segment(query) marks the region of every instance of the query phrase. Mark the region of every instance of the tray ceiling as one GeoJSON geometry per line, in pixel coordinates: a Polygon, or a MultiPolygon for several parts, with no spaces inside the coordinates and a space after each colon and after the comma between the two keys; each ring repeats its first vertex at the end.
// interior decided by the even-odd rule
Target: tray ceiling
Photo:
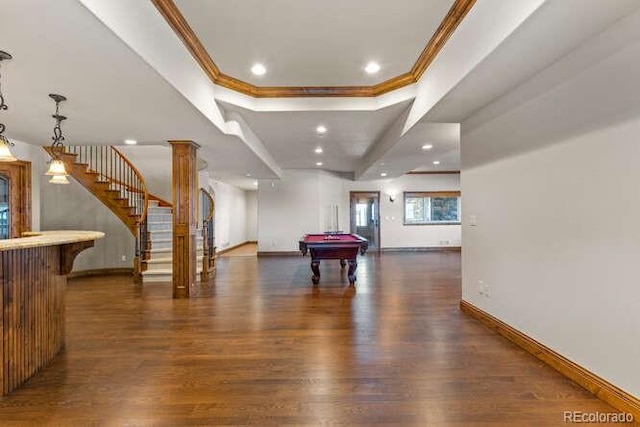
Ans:
{"type": "Polygon", "coordinates": [[[416,82],[474,4],[475,0],[329,0],[320,2],[313,0],[271,0],[267,2],[259,0],[151,0],[206,72],[214,83],[256,97],[344,96],[357,97],[376,96],[416,82]],[[365,65],[371,61],[379,63],[382,69],[373,76],[364,72],[365,65]],[[264,64],[267,69],[266,75],[256,76],[249,71],[254,63],[264,64]]]}

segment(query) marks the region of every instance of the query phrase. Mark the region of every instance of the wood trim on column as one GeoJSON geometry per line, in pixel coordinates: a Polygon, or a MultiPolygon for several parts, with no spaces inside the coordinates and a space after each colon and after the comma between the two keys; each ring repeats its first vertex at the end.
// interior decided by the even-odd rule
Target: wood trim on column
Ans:
{"type": "Polygon", "coordinates": [[[16,238],[21,237],[23,232],[27,232],[31,230],[32,214],[31,215],[32,202],[31,163],[30,161],[19,161],[12,162],[0,162],[0,174],[4,176],[9,180],[10,208],[11,222],[9,228],[9,234],[11,238],[16,238]]]}
{"type": "Polygon", "coordinates": [[[199,187],[197,181],[197,172],[196,151],[200,146],[191,141],[169,141],[172,147],[172,190],[173,212],[173,257],[172,268],[173,298],[190,298],[190,288],[196,281],[196,244],[197,222],[197,200],[199,193],[199,187]]]}
{"type": "Polygon", "coordinates": [[[568,359],[537,341],[496,318],[466,301],[461,300],[460,309],[471,317],[479,321],[487,327],[533,355],[540,360],[575,382],[603,401],[622,411],[632,414],[636,420],[640,420],[640,400],[607,381],[568,359]]]}

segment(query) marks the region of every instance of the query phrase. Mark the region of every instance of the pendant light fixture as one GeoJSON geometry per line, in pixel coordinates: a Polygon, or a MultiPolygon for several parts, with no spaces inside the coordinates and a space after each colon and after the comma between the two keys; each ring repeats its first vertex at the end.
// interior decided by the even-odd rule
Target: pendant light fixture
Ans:
{"type": "MultiPolygon", "coordinates": [[[[15,145],[7,139],[4,134],[6,127],[3,123],[0,123],[0,162],[10,162],[17,161],[16,157],[11,154],[10,148],[15,145]]],[[[0,111],[8,110],[8,106],[5,102],[4,96],[2,92],[2,88],[1,84],[2,76],[0,72],[0,111]]],[[[1,72],[2,61],[12,59],[12,56],[6,52],[0,50],[0,70],[1,72]]]]}
{"type": "Polygon", "coordinates": [[[64,163],[59,157],[64,151],[64,146],[63,142],[65,139],[62,132],[61,125],[62,122],[68,118],[59,114],[59,103],[68,99],[61,95],[55,94],[51,94],[48,96],[56,102],[56,109],[55,114],[51,116],[57,121],[54,127],[52,141],[53,139],[52,148],[53,158],[50,164],[49,170],[44,174],[51,176],[50,183],[59,184],[69,184],[67,177],[68,175],[64,163]]]}

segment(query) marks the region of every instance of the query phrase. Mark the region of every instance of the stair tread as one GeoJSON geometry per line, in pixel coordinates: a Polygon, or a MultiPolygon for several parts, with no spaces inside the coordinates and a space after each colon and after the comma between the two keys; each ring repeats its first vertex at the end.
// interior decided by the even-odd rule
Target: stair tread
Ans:
{"type": "Polygon", "coordinates": [[[161,263],[170,262],[174,259],[171,257],[166,258],[162,257],[164,258],[151,258],[146,260],[147,263],[152,263],[150,264],[157,263],[161,263]]]}
{"type": "MultiPolygon", "coordinates": [[[[148,264],[160,264],[171,263],[173,260],[173,258],[161,258],[157,259],[150,259],[146,260],[147,265],[148,264]]],[[[200,263],[204,257],[201,255],[197,257],[197,262],[200,263]]]]}
{"type": "MultiPolygon", "coordinates": [[[[168,248],[161,248],[146,250],[151,254],[170,253],[172,252],[172,248],[170,247],[168,248]]],[[[198,246],[196,249],[196,251],[202,251],[204,250],[202,246],[198,246]]]]}
{"type": "MultiPolygon", "coordinates": [[[[174,239],[171,238],[167,239],[153,239],[152,237],[152,241],[158,243],[170,242],[174,239]]],[[[167,231],[149,231],[149,233],[155,233],[170,232],[170,230],[165,230],[167,231]]],[[[200,236],[196,236],[196,240],[198,241],[202,241],[204,239],[200,236]]]]}
{"type": "MultiPolygon", "coordinates": [[[[145,275],[161,275],[172,274],[172,269],[157,269],[153,270],[146,270],[142,273],[143,277],[145,275]]],[[[199,273],[201,272],[201,268],[197,268],[196,270],[198,270],[195,272],[199,273]]]]}
{"type": "Polygon", "coordinates": [[[146,270],[141,274],[146,275],[153,275],[168,274],[172,274],[172,269],[157,269],[153,270],[146,270]]]}

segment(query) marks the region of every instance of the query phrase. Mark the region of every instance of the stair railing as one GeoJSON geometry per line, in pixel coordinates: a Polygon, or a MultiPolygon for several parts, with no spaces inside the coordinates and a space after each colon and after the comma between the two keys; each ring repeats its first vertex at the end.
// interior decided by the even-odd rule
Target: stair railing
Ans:
{"type": "Polygon", "coordinates": [[[214,200],[211,194],[207,191],[201,188],[201,202],[202,216],[203,254],[203,266],[201,276],[201,280],[204,281],[208,280],[210,271],[212,271],[215,267],[215,245],[214,241],[215,237],[214,232],[214,212],[215,208],[214,204],[214,200]]]}
{"type": "Polygon", "coordinates": [[[144,265],[144,260],[148,244],[147,218],[149,195],[144,178],[135,166],[116,148],[112,146],[72,146],[67,145],[63,154],[70,154],[75,156],[74,163],[86,165],[87,171],[96,175],[95,181],[109,187],[109,191],[116,191],[120,199],[126,200],[126,207],[130,209],[129,217],[134,221],[136,227],[129,227],[135,238],[134,276],[140,280],[144,265]]]}

